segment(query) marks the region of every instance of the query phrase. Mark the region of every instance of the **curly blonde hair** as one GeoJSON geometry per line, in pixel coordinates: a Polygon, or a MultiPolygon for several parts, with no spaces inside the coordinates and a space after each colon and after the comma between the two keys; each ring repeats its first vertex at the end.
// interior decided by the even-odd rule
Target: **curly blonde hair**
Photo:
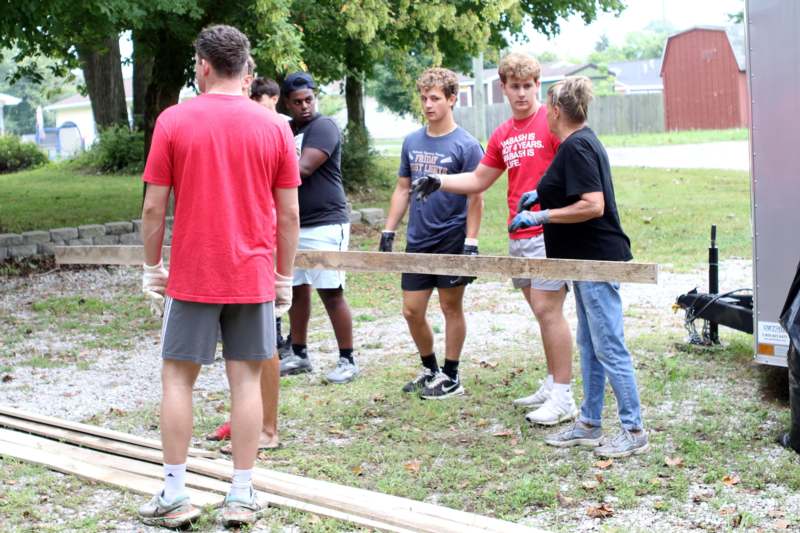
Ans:
{"type": "Polygon", "coordinates": [[[549,104],[553,106],[558,106],[571,122],[578,123],[582,123],[587,120],[589,105],[594,96],[592,83],[590,79],[584,76],[570,76],[551,85],[548,90],[547,95],[549,104]]]}
{"type": "Polygon", "coordinates": [[[459,84],[457,75],[452,71],[445,68],[435,67],[426,69],[417,80],[416,85],[419,92],[427,91],[433,88],[437,88],[441,89],[447,99],[453,95],[457,95],[459,91],[459,84]]]}
{"type": "Polygon", "coordinates": [[[534,82],[538,82],[541,74],[541,67],[538,61],[533,57],[520,53],[511,53],[502,58],[498,67],[498,72],[501,82],[505,84],[508,78],[512,77],[521,80],[533,79],[534,82]]]}

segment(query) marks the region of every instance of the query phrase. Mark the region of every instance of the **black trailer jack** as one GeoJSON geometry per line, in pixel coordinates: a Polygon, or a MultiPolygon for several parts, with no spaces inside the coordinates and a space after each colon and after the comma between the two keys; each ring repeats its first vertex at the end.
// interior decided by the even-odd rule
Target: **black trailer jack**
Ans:
{"type": "Polygon", "coordinates": [[[749,334],[753,334],[753,298],[752,289],[741,289],[719,294],[719,272],[718,249],[716,245],[716,225],[711,225],[711,243],[709,249],[709,293],[700,293],[696,288],[678,297],[674,309],[681,308],[685,310],[685,326],[689,334],[689,343],[708,346],[719,344],[718,326],[723,325],[749,334]],[[699,319],[703,320],[702,333],[699,333],[694,322],[699,319]]]}

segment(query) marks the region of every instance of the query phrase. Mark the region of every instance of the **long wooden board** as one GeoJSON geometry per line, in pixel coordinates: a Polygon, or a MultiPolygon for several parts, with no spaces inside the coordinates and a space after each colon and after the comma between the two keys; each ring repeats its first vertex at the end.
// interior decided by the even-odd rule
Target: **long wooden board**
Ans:
{"type": "MultiPolygon", "coordinates": [[[[353,272],[383,272],[478,276],[493,276],[588,281],[611,281],[637,283],[657,283],[658,265],[645,263],[556,259],[522,258],[502,256],[472,256],[441,254],[392,253],[349,251],[314,251],[302,250],[297,253],[295,264],[299,268],[343,270],[353,272]]],[[[143,246],[64,246],[55,248],[56,263],[67,264],[141,265],[143,260],[143,246]]],[[[169,248],[165,247],[163,252],[166,259],[169,253],[169,248]]]]}
{"type": "MultiPolygon", "coordinates": [[[[450,510],[460,515],[458,520],[449,512],[447,518],[439,514],[415,511],[416,501],[384,494],[378,502],[375,498],[354,498],[341,486],[332,484],[333,490],[321,490],[319,486],[309,486],[305,478],[283,474],[277,476],[267,469],[257,469],[254,473],[254,485],[261,490],[289,498],[382,522],[401,528],[430,533],[473,533],[490,531],[516,533],[538,531],[520,525],[458,511],[450,510]],[[492,521],[490,526],[484,520],[492,521]]],[[[0,416],[0,425],[112,453],[156,463],[161,463],[161,456],[158,451],[51,426],[44,426],[39,424],[5,416],[0,416]]],[[[231,474],[230,467],[215,461],[199,458],[190,458],[187,463],[190,472],[227,480],[231,474]]]]}
{"type": "MultiPolygon", "coordinates": [[[[25,420],[76,431],[109,439],[154,449],[161,450],[161,441],[137,436],[126,433],[97,426],[75,422],[45,415],[22,410],[7,406],[0,405],[0,414],[25,420]]],[[[211,458],[218,457],[218,453],[197,448],[189,448],[189,456],[211,458]]]]}
{"type": "MultiPolygon", "coordinates": [[[[42,465],[57,471],[131,490],[141,494],[152,495],[159,491],[162,487],[162,482],[157,479],[115,469],[72,458],[62,454],[47,452],[26,446],[0,440],[0,455],[42,465]]],[[[207,492],[189,488],[188,491],[192,501],[195,505],[203,507],[210,506],[219,506],[225,497],[220,494],[207,492]]]]}
{"type": "MultiPolygon", "coordinates": [[[[164,469],[156,464],[76,446],[21,432],[4,429],[0,429],[0,443],[10,443],[49,453],[72,458],[88,463],[152,478],[161,483],[164,469]]],[[[260,496],[270,506],[295,509],[326,517],[353,523],[373,529],[395,533],[413,533],[408,529],[400,528],[381,522],[311,504],[261,491],[260,496]]],[[[191,488],[226,495],[231,483],[190,472],[186,472],[186,485],[191,488]]],[[[125,487],[132,489],[136,487],[125,487]]]]}

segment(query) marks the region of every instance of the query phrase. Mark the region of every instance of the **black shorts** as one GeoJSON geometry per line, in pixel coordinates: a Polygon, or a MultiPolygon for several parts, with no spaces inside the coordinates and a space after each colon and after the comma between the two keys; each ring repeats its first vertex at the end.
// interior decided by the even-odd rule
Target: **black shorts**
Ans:
{"type": "MultiPolygon", "coordinates": [[[[434,288],[452,288],[468,284],[469,280],[456,276],[409,273],[403,273],[401,279],[401,288],[405,291],[413,291],[426,290],[434,288]]],[[[462,254],[464,245],[465,233],[457,231],[449,234],[432,246],[425,248],[415,248],[407,247],[405,252],[410,253],[449,254],[462,254]]]]}

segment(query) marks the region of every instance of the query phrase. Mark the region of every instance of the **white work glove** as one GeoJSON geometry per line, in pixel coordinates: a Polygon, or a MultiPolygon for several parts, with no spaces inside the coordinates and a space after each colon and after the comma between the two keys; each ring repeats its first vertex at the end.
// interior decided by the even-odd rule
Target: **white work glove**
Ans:
{"type": "Polygon", "coordinates": [[[274,308],[275,317],[277,318],[286,313],[292,305],[292,292],[293,278],[282,275],[275,271],[275,295],[274,308]]]}
{"type": "Polygon", "coordinates": [[[156,265],[151,266],[143,263],[142,291],[147,298],[154,316],[159,317],[163,316],[164,306],[164,296],[167,284],[169,274],[163,265],[163,260],[156,265]]]}

